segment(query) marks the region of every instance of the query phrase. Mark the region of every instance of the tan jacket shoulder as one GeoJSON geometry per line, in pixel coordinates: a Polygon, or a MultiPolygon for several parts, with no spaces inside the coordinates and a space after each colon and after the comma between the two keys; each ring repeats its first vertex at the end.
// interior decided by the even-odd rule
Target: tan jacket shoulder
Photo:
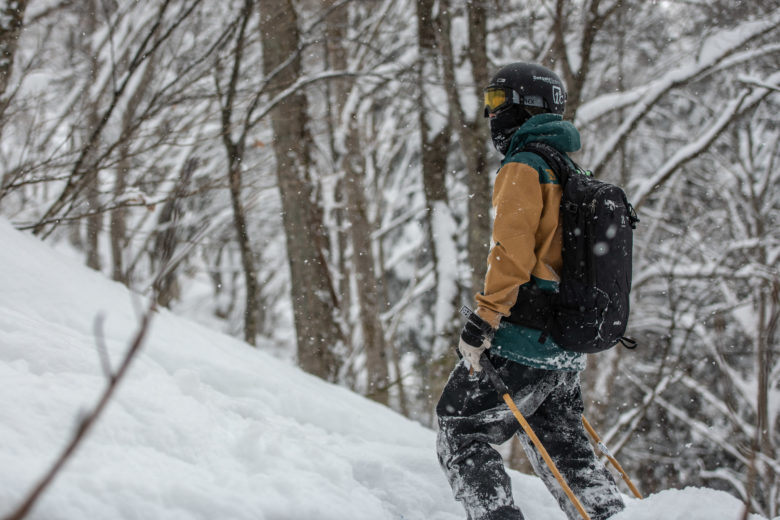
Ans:
{"type": "Polygon", "coordinates": [[[531,276],[557,282],[561,263],[561,232],[559,224],[559,211],[561,195],[560,185],[552,182],[543,183],[537,170],[523,163],[511,162],[503,166],[498,173],[493,192],[494,217],[491,249],[488,258],[488,268],[482,293],[476,296],[478,306],[477,313],[497,328],[502,316],[507,316],[516,302],[519,286],[531,280],[531,276]]]}

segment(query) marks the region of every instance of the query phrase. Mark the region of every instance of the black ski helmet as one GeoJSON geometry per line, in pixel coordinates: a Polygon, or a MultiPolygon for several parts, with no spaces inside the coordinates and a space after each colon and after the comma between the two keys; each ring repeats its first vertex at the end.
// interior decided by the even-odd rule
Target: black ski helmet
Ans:
{"type": "Polygon", "coordinates": [[[485,110],[483,115],[490,118],[491,133],[494,144],[499,152],[506,154],[511,136],[531,115],[528,109],[533,107],[533,112],[540,112],[563,114],[565,108],[566,92],[563,83],[557,74],[543,66],[531,63],[517,62],[503,67],[494,75],[484,91],[485,110]]]}

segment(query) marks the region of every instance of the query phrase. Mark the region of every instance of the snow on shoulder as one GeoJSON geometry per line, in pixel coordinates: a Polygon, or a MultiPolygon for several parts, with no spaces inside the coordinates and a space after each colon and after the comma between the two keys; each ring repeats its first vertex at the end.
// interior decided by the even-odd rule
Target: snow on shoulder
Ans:
{"type": "MultiPolygon", "coordinates": [[[[313,377],[239,341],[160,310],[154,318],[147,342],[102,418],[33,511],[32,519],[173,519],[452,520],[464,518],[436,462],[434,433],[371,401],[313,377]]],[[[120,285],[66,257],[0,219],[0,419],[0,518],[15,507],[48,468],[72,434],[82,410],[91,409],[106,383],[98,352],[95,322],[99,315],[103,321],[101,341],[115,367],[138,328],[140,301],[120,285]]],[[[665,491],[644,501],[631,500],[619,520],[661,518],[694,520],[737,519],[741,504],[729,495],[709,490],[665,491]]],[[[529,520],[561,520],[565,518],[538,479],[513,473],[514,494],[529,520]]]]}

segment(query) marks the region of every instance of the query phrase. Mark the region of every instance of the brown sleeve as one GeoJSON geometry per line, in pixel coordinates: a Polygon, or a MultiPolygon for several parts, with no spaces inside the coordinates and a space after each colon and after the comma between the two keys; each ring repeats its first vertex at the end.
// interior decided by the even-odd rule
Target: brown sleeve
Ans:
{"type": "Polygon", "coordinates": [[[536,263],[535,248],[535,236],[539,224],[543,206],[542,192],[537,171],[530,166],[520,163],[509,163],[502,167],[497,176],[493,193],[493,206],[495,213],[493,225],[492,245],[488,258],[488,266],[483,293],[476,296],[478,314],[495,328],[499,323],[502,316],[508,316],[516,300],[519,286],[529,281],[532,269],[536,263]]]}

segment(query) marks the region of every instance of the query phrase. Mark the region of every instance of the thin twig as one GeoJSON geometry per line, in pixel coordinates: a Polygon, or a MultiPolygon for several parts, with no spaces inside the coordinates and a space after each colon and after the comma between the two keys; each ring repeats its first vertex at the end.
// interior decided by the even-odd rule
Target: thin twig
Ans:
{"type": "Polygon", "coordinates": [[[758,451],[758,438],[760,434],[757,432],[756,436],[753,440],[751,448],[751,453],[750,464],[748,468],[747,483],[745,491],[745,508],[741,520],[748,520],[749,518],[752,507],[752,497],[756,482],[757,472],[757,464],[756,455],[758,451]]]}
{"type": "Polygon", "coordinates": [[[94,330],[95,338],[98,354],[104,374],[107,380],[111,381],[114,377],[111,367],[110,358],[106,344],[104,331],[105,315],[101,313],[96,316],[94,323],[94,330]]]}
{"type": "Polygon", "coordinates": [[[126,374],[134,358],[140,350],[149,328],[150,322],[156,308],[156,298],[152,300],[140,323],[139,328],[124,357],[121,364],[113,377],[109,378],[107,386],[93,410],[82,418],[72,438],[48,471],[31,491],[18,508],[6,516],[3,520],[21,520],[30,512],[43,493],[50,485],[85,438],[87,433],[102,414],[120,382],[126,374]]]}

